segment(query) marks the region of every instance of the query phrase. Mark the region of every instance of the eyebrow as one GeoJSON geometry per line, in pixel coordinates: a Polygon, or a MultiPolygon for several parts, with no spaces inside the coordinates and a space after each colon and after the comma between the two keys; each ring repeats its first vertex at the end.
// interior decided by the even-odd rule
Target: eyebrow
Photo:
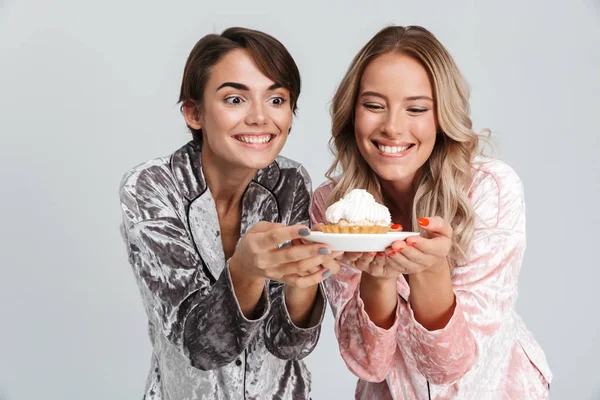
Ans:
{"type": "MultiPolygon", "coordinates": [[[[433,102],[433,99],[427,96],[411,96],[403,98],[406,101],[427,100],[433,102]]],[[[373,96],[382,98],[387,100],[386,96],[380,93],[372,91],[366,91],[360,94],[360,96],[373,96]]]]}
{"type": "MultiPolygon", "coordinates": [[[[217,89],[217,91],[221,89],[226,87],[230,87],[239,90],[248,91],[250,90],[248,86],[244,84],[235,82],[224,82],[224,83],[220,85],[217,89]]],[[[282,87],[283,86],[277,83],[275,83],[268,87],[267,91],[272,91],[278,89],[282,87]]]]}
{"type": "Polygon", "coordinates": [[[370,96],[379,97],[385,99],[387,99],[387,97],[382,94],[378,93],[379,92],[370,91],[366,91],[361,93],[360,97],[366,96],[370,96]]]}
{"type": "Polygon", "coordinates": [[[423,100],[427,100],[433,102],[433,99],[427,96],[409,96],[411,97],[407,97],[404,99],[408,101],[423,100]]]}

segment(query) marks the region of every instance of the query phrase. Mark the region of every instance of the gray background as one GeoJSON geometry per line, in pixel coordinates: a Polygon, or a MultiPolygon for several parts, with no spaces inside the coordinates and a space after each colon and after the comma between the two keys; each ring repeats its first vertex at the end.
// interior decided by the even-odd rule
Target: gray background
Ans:
{"type": "MultiPolygon", "coordinates": [[[[303,77],[300,112],[283,154],[304,163],[317,186],[331,160],[326,145],[329,135],[329,100],[354,54],[374,33],[387,24],[420,24],[430,29],[449,48],[472,86],[472,113],[476,129],[492,128],[498,154],[517,170],[525,184],[528,213],[528,247],[520,281],[519,312],[545,350],[554,375],[552,399],[600,399],[598,269],[599,183],[600,2],[457,2],[429,1],[287,3],[283,2],[234,2],[102,0],[0,1],[0,133],[1,137],[0,312],[0,399],[140,399],[151,357],[144,312],[118,231],[120,215],[117,193],[120,176],[129,168],[149,158],[168,154],[190,139],[175,103],[186,56],[200,37],[236,24],[263,30],[281,39],[296,59],[303,77]]],[[[355,380],[340,360],[329,314],[318,347],[308,360],[314,379],[313,399],[352,399],[355,380]]]]}

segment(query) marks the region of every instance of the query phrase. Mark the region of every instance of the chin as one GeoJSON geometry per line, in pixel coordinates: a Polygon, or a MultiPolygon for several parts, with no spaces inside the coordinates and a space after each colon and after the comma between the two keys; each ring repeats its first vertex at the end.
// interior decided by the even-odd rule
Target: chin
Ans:
{"type": "Polygon", "coordinates": [[[374,168],[372,167],[373,170],[380,179],[384,181],[388,181],[392,182],[397,181],[404,181],[408,179],[412,179],[415,175],[415,171],[405,169],[398,166],[380,166],[382,167],[374,168]]]}
{"type": "Polygon", "coordinates": [[[249,169],[263,169],[267,167],[274,161],[277,156],[277,153],[273,154],[261,154],[241,155],[235,160],[235,164],[245,167],[249,169]]]}

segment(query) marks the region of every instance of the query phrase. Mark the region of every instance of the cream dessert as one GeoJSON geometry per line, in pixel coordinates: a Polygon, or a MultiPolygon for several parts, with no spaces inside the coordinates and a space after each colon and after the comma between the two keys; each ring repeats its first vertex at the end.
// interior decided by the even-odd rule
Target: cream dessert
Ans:
{"type": "Polygon", "coordinates": [[[391,216],[387,207],[378,203],[372,195],[363,189],[354,189],[339,200],[327,208],[325,217],[328,223],[321,228],[323,232],[330,233],[373,233],[377,234],[386,233],[390,230],[391,216]]]}

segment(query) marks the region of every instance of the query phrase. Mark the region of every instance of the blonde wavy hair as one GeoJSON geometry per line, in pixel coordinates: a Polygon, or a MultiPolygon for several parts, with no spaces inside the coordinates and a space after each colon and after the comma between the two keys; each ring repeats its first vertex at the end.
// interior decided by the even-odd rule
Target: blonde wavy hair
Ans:
{"type": "Polygon", "coordinates": [[[451,266],[457,265],[465,256],[471,246],[474,228],[474,213],[467,195],[471,181],[471,163],[479,151],[479,135],[473,131],[469,111],[469,87],[450,54],[431,32],[419,26],[389,26],[377,33],[356,55],[338,88],[333,99],[331,108],[332,120],[332,137],[329,144],[335,158],[326,176],[335,183],[333,190],[328,199],[328,205],[333,203],[355,188],[364,188],[381,201],[383,197],[378,177],[361,155],[355,139],[354,115],[361,77],[367,65],[377,57],[392,52],[399,52],[412,57],[421,63],[428,73],[433,87],[435,107],[438,124],[438,132],[432,153],[417,175],[411,218],[412,230],[419,228],[418,217],[440,216],[451,224],[454,233],[453,242],[448,259],[451,266]]]}

